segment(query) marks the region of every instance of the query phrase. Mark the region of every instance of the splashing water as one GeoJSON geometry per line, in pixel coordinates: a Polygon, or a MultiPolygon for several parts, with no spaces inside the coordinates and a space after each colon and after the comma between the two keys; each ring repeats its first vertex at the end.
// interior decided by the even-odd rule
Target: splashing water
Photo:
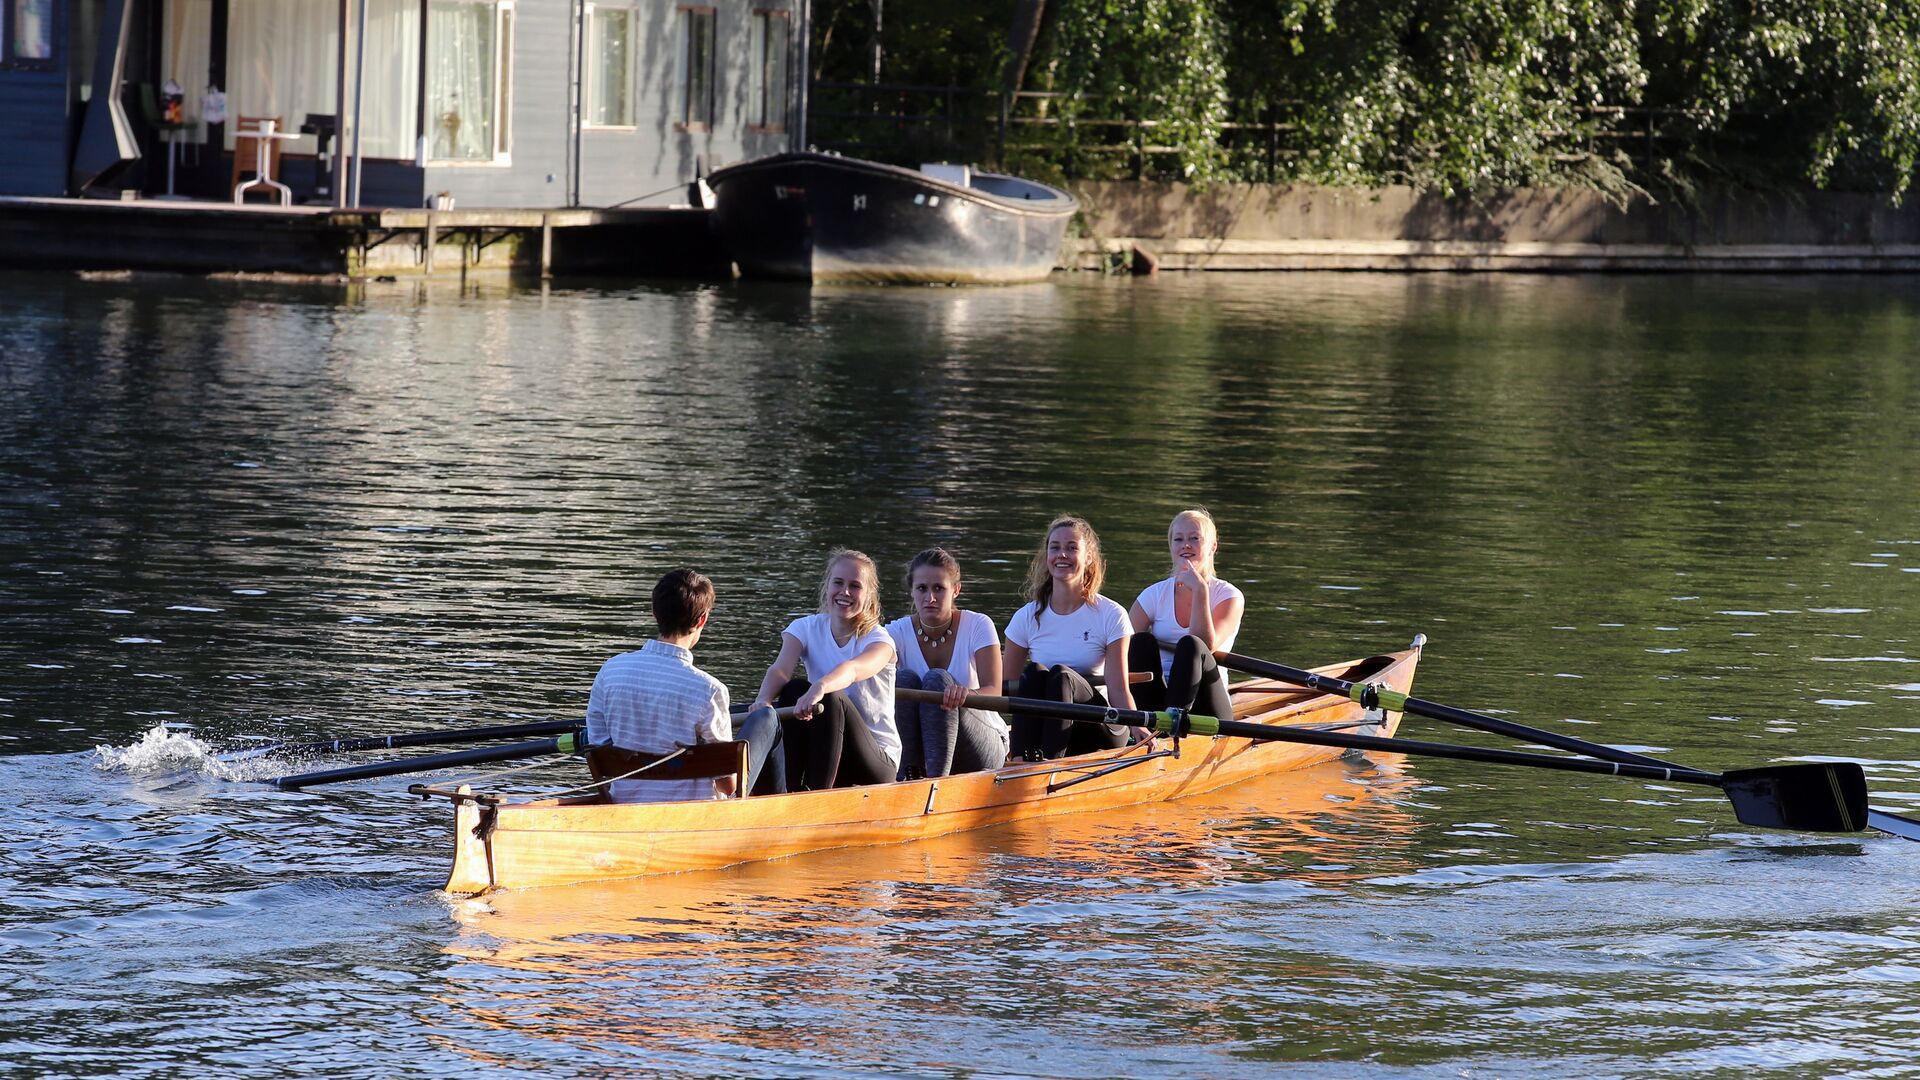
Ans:
{"type": "Polygon", "coordinates": [[[248,781],[276,775],[284,770],[285,762],[266,757],[257,757],[242,761],[226,761],[208,744],[188,734],[170,729],[164,724],[157,724],[136,742],[124,748],[107,745],[96,746],[95,769],[138,776],[158,776],[195,772],[226,781],[248,781]]]}

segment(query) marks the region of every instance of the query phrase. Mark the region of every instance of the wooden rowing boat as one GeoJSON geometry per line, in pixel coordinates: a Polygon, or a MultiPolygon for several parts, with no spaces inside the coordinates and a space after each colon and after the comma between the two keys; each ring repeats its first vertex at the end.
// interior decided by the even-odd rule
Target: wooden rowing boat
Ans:
{"type": "MultiPolygon", "coordinates": [[[[1259,775],[1298,769],[1341,756],[1340,749],[1295,743],[1187,736],[1040,763],[1015,762],[999,770],[888,784],[740,799],[641,804],[606,804],[557,799],[517,802],[469,791],[427,790],[455,802],[455,856],[446,891],[462,895],[708,869],[834,848],[900,843],[1048,815],[1097,811],[1203,793],[1259,775]]],[[[1391,737],[1401,714],[1363,707],[1355,701],[1264,679],[1233,686],[1236,720],[1391,737]]],[[[1418,643],[1405,650],[1313,670],[1408,694],[1419,657],[1418,643]]]]}

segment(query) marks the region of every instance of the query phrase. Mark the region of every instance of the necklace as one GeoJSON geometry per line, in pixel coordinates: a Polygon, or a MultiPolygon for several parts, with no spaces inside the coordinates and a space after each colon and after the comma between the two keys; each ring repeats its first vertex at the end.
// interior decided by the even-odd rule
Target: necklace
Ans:
{"type": "Polygon", "coordinates": [[[946,642],[950,636],[955,620],[951,619],[939,629],[939,637],[929,637],[930,630],[924,626],[916,615],[915,619],[916,633],[922,643],[929,648],[937,648],[946,642]]]}

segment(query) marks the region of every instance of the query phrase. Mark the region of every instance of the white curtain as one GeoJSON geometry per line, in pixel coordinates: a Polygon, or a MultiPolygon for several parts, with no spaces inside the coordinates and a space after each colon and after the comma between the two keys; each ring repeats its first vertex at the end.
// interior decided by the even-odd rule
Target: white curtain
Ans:
{"type": "Polygon", "coordinates": [[[13,11],[12,40],[8,51],[14,57],[20,59],[49,59],[53,58],[54,24],[52,0],[9,0],[13,11]]]}
{"type": "Polygon", "coordinates": [[[589,63],[590,78],[588,124],[592,126],[632,126],[634,122],[633,97],[634,43],[632,29],[635,15],[631,9],[599,7],[592,11],[589,63]]]}
{"type": "Polygon", "coordinates": [[[414,159],[419,71],[419,6],[416,0],[369,0],[364,78],[365,106],[361,113],[361,153],[368,158],[414,159]]]}
{"type": "Polygon", "coordinates": [[[212,11],[211,0],[166,0],[164,14],[164,43],[159,81],[162,87],[169,78],[182,88],[184,99],[183,116],[192,126],[177,135],[183,142],[205,142],[205,127],[201,122],[201,102],[208,84],[212,11]]]}
{"type": "MultiPolygon", "coordinates": [[[[226,147],[232,149],[239,117],[279,117],[284,131],[296,131],[308,113],[336,114],[339,0],[230,0],[226,147]]],[[[418,7],[414,0],[368,0],[364,107],[361,152],[368,158],[413,158],[418,78],[418,7]]],[[[315,153],[316,141],[311,136],[282,144],[282,152],[315,153]]],[[[339,124],[343,130],[351,119],[351,96],[339,124]]],[[[350,30],[359,12],[349,7],[350,30]]],[[[348,55],[350,77],[354,58],[348,55]]]]}
{"type": "MultiPolygon", "coordinates": [[[[241,118],[278,118],[281,131],[296,132],[308,113],[334,113],[336,106],[337,0],[231,0],[229,21],[226,147],[232,148],[241,118]]],[[[281,144],[281,153],[316,153],[315,140],[311,136],[281,144]]]]}
{"type": "Polygon", "coordinates": [[[496,46],[496,12],[493,4],[463,2],[459,0],[432,0],[429,11],[429,64],[428,119],[432,159],[440,160],[492,161],[494,154],[496,46]]]}

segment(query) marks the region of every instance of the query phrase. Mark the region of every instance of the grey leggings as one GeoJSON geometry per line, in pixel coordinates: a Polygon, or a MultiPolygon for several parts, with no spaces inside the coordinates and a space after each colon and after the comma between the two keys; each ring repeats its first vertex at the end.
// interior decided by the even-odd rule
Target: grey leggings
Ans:
{"type": "MultiPolygon", "coordinates": [[[[948,710],[935,703],[899,702],[896,708],[896,722],[903,743],[899,779],[906,780],[999,768],[1007,760],[1008,738],[993,714],[970,708],[948,710]]],[[[896,685],[900,688],[940,691],[956,680],[945,669],[932,669],[922,676],[901,668],[896,672],[896,685]]]]}

